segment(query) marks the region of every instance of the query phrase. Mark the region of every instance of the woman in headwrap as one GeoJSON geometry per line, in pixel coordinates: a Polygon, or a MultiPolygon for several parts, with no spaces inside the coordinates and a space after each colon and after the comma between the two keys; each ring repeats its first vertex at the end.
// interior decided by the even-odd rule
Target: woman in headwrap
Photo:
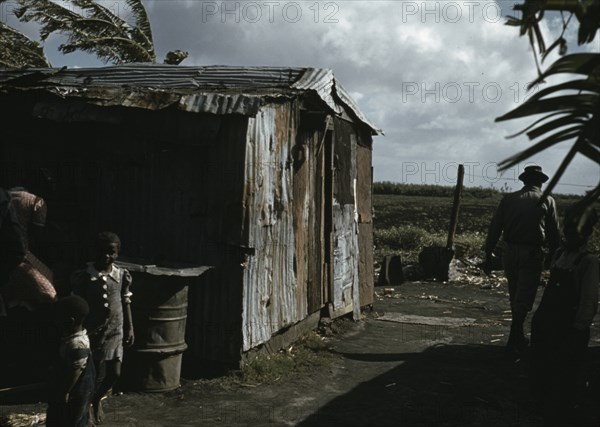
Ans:
{"type": "Polygon", "coordinates": [[[26,251],[25,259],[10,275],[6,298],[8,307],[22,305],[30,309],[35,309],[39,304],[52,302],[56,300],[56,291],[52,283],[53,276],[51,270],[31,252],[40,229],[45,226],[47,210],[45,200],[22,187],[16,187],[9,190],[10,197],[19,223],[26,251]]]}

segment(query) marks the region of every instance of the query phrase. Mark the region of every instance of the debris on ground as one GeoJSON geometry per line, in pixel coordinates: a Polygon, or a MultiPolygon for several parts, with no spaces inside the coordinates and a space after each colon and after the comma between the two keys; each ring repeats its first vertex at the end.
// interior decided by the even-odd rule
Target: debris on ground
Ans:
{"type": "MultiPolygon", "coordinates": [[[[456,257],[450,261],[449,268],[448,281],[442,282],[447,285],[476,286],[483,290],[493,290],[498,289],[507,282],[502,270],[493,272],[490,276],[485,275],[481,269],[482,259],[477,257],[460,259],[456,257]]],[[[407,265],[403,267],[403,274],[405,279],[418,284],[422,272],[419,265],[407,265]]],[[[384,297],[389,298],[401,298],[401,293],[396,289],[401,289],[401,286],[397,288],[386,286],[385,288],[375,289],[376,298],[380,300],[384,297]]],[[[436,296],[426,296],[425,299],[437,300],[436,296]]],[[[426,283],[437,282],[436,281],[424,281],[421,283],[426,283]]]]}
{"type": "Polygon", "coordinates": [[[488,276],[484,274],[480,267],[483,261],[477,257],[469,259],[453,259],[450,263],[450,271],[448,284],[475,285],[484,290],[499,288],[501,285],[507,283],[503,271],[499,270],[494,272],[488,276]]]}
{"type": "Polygon", "coordinates": [[[40,426],[45,425],[46,417],[46,413],[23,414],[25,413],[11,413],[13,414],[4,415],[0,416],[0,426],[7,427],[27,427],[40,426]]]}

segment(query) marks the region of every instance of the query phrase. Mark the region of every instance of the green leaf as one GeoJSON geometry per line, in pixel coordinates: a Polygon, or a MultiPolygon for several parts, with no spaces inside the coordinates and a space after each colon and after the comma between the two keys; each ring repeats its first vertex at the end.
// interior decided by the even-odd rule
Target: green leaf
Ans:
{"type": "Polygon", "coordinates": [[[577,123],[581,125],[578,127],[583,127],[582,125],[587,121],[580,118],[575,118],[570,115],[549,122],[542,125],[533,130],[529,131],[527,134],[530,140],[536,139],[542,135],[555,130],[559,129],[559,128],[577,123]]]}
{"type": "Polygon", "coordinates": [[[534,81],[529,85],[532,86],[540,83],[548,77],[552,75],[563,73],[568,73],[590,75],[600,66],[600,55],[593,53],[576,53],[567,55],[558,59],[543,73],[534,81]]]}
{"type": "Polygon", "coordinates": [[[23,22],[36,21],[40,23],[40,37],[45,40],[51,33],[60,32],[67,36],[66,42],[59,46],[59,50],[66,54],[79,50],[95,54],[101,59],[119,64],[129,62],[156,62],[150,24],[143,4],[138,0],[130,0],[126,2],[131,8],[136,19],[136,24],[132,26],[108,9],[92,0],[64,0],[61,4],[71,5],[75,8],[64,7],[49,0],[20,0],[21,6],[17,13],[23,22]]]}
{"type": "Polygon", "coordinates": [[[563,116],[565,113],[561,111],[553,113],[552,113],[545,116],[535,121],[531,124],[522,130],[514,134],[506,136],[507,139],[511,139],[523,134],[537,125],[547,120],[552,117],[554,117],[558,115],[563,116]]]}
{"type": "Polygon", "coordinates": [[[526,102],[534,102],[541,98],[560,91],[565,91],[569,90],[581,92],[582,91],[586,91],[600,94],[600,83],[590,79],[578,79],[555,85],[543,89],[528,96],[526,102]]]}
{"type": "Polygon", "coordinates": [[[581,131],[570,131],[568,132],[559,132],[547,138],[546,138],[527,149],[520,152],[515,155],[503,160],[499,164],[499,170],[504,170],[515,165],[528,158],[558,143],[578,137],[581,131]]]}
{"type": "Polygon", "coordinates": [[[559,111],[568,112],[575,111],[579,114],[586,112],[593,112],[594,108],[598,99],[597,95],[566,95],[543,99],[537,99],[531,102],[527,101],[518,107],[502,116],[495,119],[496,122],[525,117],[527,116],[545,113],[553,113],[559,111]]]}
{"type": "Polygon", "coordinates": [[[585,156],[599,164],[600,164],[600,151],[592,146],[588,143],[586,143],[581,146],[579,151],[585,156]]]}
{"type": "Polygon", "coordinates": [[[542,196],[544,198],[548,196],[556,185],[561,177],[564,173],[567,167],[574,157],[577,151],[577,145],[579,144],[575,143],[563,160],[557,171],[555,173],[551,180],[548,184],[542,196]]]}
{"type": "Polygon", "coordinates": [[[505,23],[505,25],[512,26],[520,26],[524,23],[523,22],[520,18],[513,17],[515,16],[507,16],[507,20],[505,23]]]}
{"type": "Polygon", "coordinates": [[[0,23],[0,67],[9,68],[36,67],[49,67],[51,66],[43,51],[42,45],[28,38],[27,36],[13,28],[1,22],[0,23]]]}
{"type": "Polygon", "coordinates": [[[543,53],[542,57],[542,61],[544,61],[549,54],[557,47],[562,45],[564,41],[564,38],[560,37],[554,41],[548,49],[543,53]]]}

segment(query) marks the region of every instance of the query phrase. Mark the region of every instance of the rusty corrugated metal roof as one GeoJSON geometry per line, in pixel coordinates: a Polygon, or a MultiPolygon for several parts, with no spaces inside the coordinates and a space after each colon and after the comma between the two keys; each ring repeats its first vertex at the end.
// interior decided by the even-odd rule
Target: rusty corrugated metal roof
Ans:
{"type": "Polygon", "coordinates": [[[201,67],[154,64],[128,64],[124,65],[97,68],[0,70],[0,92],[19,90],[41,89],[64,98],[78,97],[99,105],[118,105],[149,109],[158,109],[175,104],[179,109],[190,112],[205,112],[217,114],[235,114],[254,115],[267,98],[296,96],[307,91],[314,91],[336,114],[341,114],[344,107],[351,110],[359,121],[368,126],[375,135],[381,131],[371,124],[333,75],[332,70],[312,68],[264,67],[210,66],[201,67]]]}

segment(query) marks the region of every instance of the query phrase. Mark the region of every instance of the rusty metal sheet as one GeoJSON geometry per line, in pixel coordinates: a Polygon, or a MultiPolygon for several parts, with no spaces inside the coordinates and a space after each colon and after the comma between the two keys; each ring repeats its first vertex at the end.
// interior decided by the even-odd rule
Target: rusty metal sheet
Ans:
{"type": "Polygon", "coordinates": [[[91,103],[107,106],[123,106],[158,110],[173,105],[185,111],[218,114],[234,114],[255,115],[260,107],[273,98],[299,96],[308,91],[313,92],[339,116],[345,116],[345,108],[351,110],[356,118],[371,129],[373,135],[381,132],[369,122],[329,69],[282,67],[192,66],[175,66],[160,64],[127,64],[117,66],[94,68],[64,69],[24,69],[16,70],[0,69],[0,91],[7,93],[26,90],[42,90],[63,98],[81,98],[91,103]]]}
{"type": "Polygon", "coordinates": [[[372,135],[384,135],[384,131],[378,128],[367,119],[367,118],[358,107],[358,106],[352,98],[340,83],[336,79],[335,84],[335,94],[340,100],[342,105],[345,105],[355,114],[359,121],[360,121],[367,125],[371,130],[372,135]]]}
{"type": "Polygon", "coordinates": [[[358,256],[359,252],[358,241],[358,230],[355,218],[356,211],[354,205],[333,205],[333,230],[332,235],[333,257],[333,277],[332,284],[333,290],[332,301],[334,313],[339,315],[352,312],[355,319],[360,319],[360,303],[359,299],[360,295],[358,277],[358,256]]]}
{"type": "Polygon", "coordinates": [[[269,340],[272,334],[305,318],[307,314],[305,291],[299,293],[294,266],[295,244],[293,212],[293,171],[290,163],[291,155],[290,151],[295,141],[295,104],[264,107],[257,116],[249,120],[246,154],[246,185],[244,202],[247,243],[254,253],[248,257],[244,271],[242,335],[243,333],[243,352],[269,340]]]}
{"type": "Polygon", "coordinates": [[[307,69],[298,67],[251,67],[229,66],[176,66],[161,64],[124,64],[105,67],[81,68],[61,68],[49,69],[45,68],[21,69],[0,69],[0,83],[9,83],[16,86],[32,86],[37,84],[62,86],[113,87],[150,87],[168,89],[185,89],[214,88],[219,89],[248,87],[249,81],[253,87],[276,88],[289,88],[304,74],[307,69]]]}

